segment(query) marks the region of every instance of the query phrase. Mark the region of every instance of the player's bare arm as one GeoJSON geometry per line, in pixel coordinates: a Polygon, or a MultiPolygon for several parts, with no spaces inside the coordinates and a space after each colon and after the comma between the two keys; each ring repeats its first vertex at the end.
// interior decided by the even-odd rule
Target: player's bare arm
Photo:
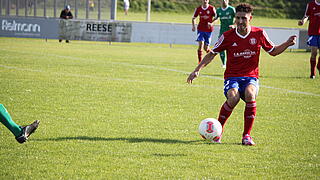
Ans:
{"type": "Polygon", "coordinates": [[[209,26],[213,27],[214,26],[214,22],[218,19],[215,7],[214,9],[214,13],[215,15],[213,19],[212,23],[208,23],[209,26]]]}
{"type": "Polygon", "coordinates": [[[195,27],[196,22],[194,21],[196,21],[196,17],[193,17],[192,20],[192,31],[194,32],[196,29],[196,25],[195,27]]]}
{"type": "Polygon", "coordinates": [[[187,83],[192,84],[193,80],[197,77],[199,76],[199,74],[200,70],[207,66],[210,62],[211,63],[214,58],[217,54],[218,53],[209,52],[203,59],[200,63],[195,69],[189,76],[187,80],[187,83]]]}
{"type": "Polygon", "coordinates": [[[289,47],[295,44],[296,44],[296,40],[297,36],[295,35],[291,36],[290,36],[287,41],[279,45],[275,46],[273,50],[269,53],[272,56],[276,56],[280,54],[284,51],[289,47]]]}
{"type": "Polygon", "coordinates": [[[308,19],[308,16],[304,16],[301,20],[298,21],[298,25],[301,26],[305,24],[308,19]]]}

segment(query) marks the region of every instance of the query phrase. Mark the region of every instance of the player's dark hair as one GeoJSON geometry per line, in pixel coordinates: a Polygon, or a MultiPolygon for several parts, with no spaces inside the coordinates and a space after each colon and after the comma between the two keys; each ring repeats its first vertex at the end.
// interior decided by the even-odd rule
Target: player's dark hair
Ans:
{"type": "Polygon", "coordinates": [[[239,4],[236,8],[236,12],[240,12],[251,13],[253,12],[253,8],[250,4],[246,3],[243,3],[239,4]]]}

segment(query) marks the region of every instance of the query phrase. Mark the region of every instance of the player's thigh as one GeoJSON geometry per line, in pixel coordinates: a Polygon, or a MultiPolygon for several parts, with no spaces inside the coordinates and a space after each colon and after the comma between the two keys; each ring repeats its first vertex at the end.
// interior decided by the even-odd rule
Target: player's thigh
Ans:
{"type": "Polygon", "coordinates": [[[197,33],[197,37],[196,41],[201,42],[199,41],[204,41],[205,36],[204,38],[205,34],[205,32],[199,31],[198,29],[197,33]]]}
{"type": "Polygon", "coordinates": [[[229,78],[224,81],[224,94],[227,99],[228,105],[232,107],[232,108],[236,106],[240,99],[239,84],[238,79],[236,78],[229,78]]]}
{"type": "Polygon", "coordinates": [[[257,89],[256,85],[252,84],[249,84],[245,89],[245,102],[250,102],[255,101],[256,98],[258,93],[258,87],[257,89]]]}
{"type": "Polygon", "coordinates": [[[212,32],[205,32],[204,39],[206,45],[209,46],[210,46],[211,42],[212,32]]]}

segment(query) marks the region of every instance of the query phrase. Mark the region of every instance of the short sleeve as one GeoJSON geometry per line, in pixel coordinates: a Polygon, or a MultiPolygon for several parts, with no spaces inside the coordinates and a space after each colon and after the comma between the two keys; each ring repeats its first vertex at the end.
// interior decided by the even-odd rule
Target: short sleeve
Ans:
{"type": "Polygon", "coordinates": [[[307,4],[305,14],[305,16],[309,17],[311,14],[311,10],[310,9],[312,8],[309,8],[309,4],[307,4]]]}
{"type": "Polygon", "coordinates": [[[235,16],[236,12],[235,8],[233,6],[232,8],[233,12],[233,16],[235,16]]]}
{"type": "Polygon", "coordinates": [[[199,11],[198,8],[195,8],[194,14],[193,17],[197,17],[199,15],[199,11]]]}
{"type": "Polygon", "coordinates": [[[215,17],[217,16],[217,12],[215,8],[216,7],[213,7],[213,11],[212,14],[213,12],[212,16],[215,17]]]}
{"type": "Polygon", "coordinates": [[[273,51],[275,45],[274,44],[269,38],[266,32],[265,31],[264,29],[262,32],[261,41],[261,45],[263,49],[269,53],[272,51],[273,51]]]}
{"type": "Polygon", "coordinates": [[[216,11],[216,16],[217,18],[221,16],[219,16],[220,9],[219,7],[216,11]]]}
{"type": "Polygon", "coordinates": [[[224,34],[222,34],[212,49],[212,52],[217,53],[221,52],[222,51],[226,50],[227,46],[227,45],[224,34]]]}

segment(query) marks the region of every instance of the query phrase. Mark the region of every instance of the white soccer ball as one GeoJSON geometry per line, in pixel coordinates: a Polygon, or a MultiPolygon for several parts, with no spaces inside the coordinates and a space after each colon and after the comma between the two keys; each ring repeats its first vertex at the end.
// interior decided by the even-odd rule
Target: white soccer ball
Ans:
{"type": "Polygon", "coordinates": [[[216,139],[221,136],[222,131],[222,127],[220,122],[217,120],[213,118],[209,118],[202,120],[199,126],[199,132],[202,137],[207,140],[212,141],[216,139]]]}

